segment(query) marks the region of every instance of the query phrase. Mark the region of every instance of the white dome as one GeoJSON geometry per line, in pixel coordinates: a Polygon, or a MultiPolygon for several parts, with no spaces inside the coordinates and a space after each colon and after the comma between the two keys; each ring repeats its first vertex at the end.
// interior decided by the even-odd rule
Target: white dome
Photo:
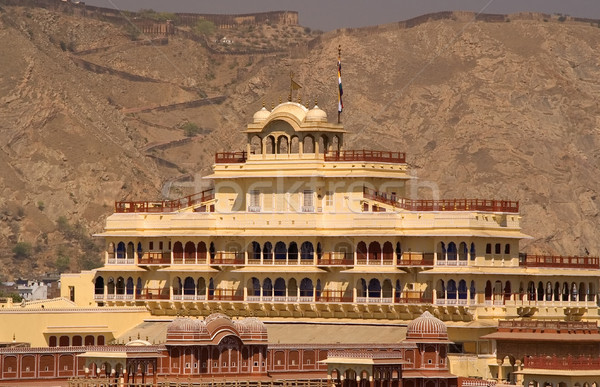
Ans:
{"type": "Polygon", "coordinates": [[[270,114],[270,112],[263,106],[260,110],[255,113],[253,117],[253,122],[255,123],[259,123],[263,122],[267,120],[270,114]]]}
{"type": "Polygon", "coordinates": [[[306,116],[305,120],[308,122],[327,122],[327,116],[326,112],[319,108],[317,104],[311,109],[309,110],[306,116]]]}

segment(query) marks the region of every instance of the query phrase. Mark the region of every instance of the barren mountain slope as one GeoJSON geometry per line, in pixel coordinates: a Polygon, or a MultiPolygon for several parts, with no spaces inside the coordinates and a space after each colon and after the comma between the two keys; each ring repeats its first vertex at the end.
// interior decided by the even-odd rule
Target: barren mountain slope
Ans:
{"type": "MultiPolygon", "coordinates": [[[[114,200],[154,199],[188,193],[205,185],[196,177],[208,174],[216,150],[241,150],[245,140],[240,131],[265,101],[268,107],[287,97],[290,70],[301,85],[302,101],[317,101],[333,121],[336,114],[336,58],[338,45],[342,45],[345,110],[341,117],[349,133],[347,148],[371,148],[404,151],[420,183],[419,196],[498,198],[520,200],[524,231],[535,238],[521,245],[527,251],[567,254],[600,254],[598,215],[600,182],[599,173],[600,54],[594,48],[600,46],[600,28],[583,23],[512,20],[507,23],[433,21],[408,29],[387,28],[333,32],[323,35],[319,44],[305,54],[281,40],[281,53],[243,55],[212,54],[196,43],[175,35],[166,45],[132,43],[122,29],[106,23],[34,9],[7,6],[0,13],[0,185],[3,201],[0,205],[0,255],[5,273],[23,274],[50,270],[65,239],[75,255],[86,252],[56,224],[61,215],[72,223],[81,220],[89,232],[100,230],[104,217],[112,212],[114,200]],[[15,259],[11,250],[18,241],[32,243],[34,250],[29,259],[15,259]],[[186,123],[195,123],[199,130],[190,138],[182,130],[186,123]],[[93,53],[71,53],[100,47],[108,47],[93,53]]],[[[272,33],[302,37],[302,28],[265,26],[272,33]]],[[[75,271],[83,265],[73,258],[69,267],[75,271]]]]}

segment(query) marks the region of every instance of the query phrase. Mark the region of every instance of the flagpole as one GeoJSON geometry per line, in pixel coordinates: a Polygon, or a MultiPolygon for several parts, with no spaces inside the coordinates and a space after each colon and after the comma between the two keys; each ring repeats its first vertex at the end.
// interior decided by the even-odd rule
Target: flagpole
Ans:
{"type": "Polygon", "coordinates": [[[342,123],[341,122],[341,114],[343,107],[342,97],[343,93],[341,78],[341,45],[339,45],[338,48],[338,124],[342,123]]]}

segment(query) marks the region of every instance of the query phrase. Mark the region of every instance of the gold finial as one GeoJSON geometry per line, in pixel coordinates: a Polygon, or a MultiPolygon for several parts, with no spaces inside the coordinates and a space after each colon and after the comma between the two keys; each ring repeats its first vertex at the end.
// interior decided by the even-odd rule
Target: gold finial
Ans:
{"type": "Polygon", "coordinates": [[[281,96],[279,96],[279,104],[283,103],[282,102],[281,96]]]}
{"type": "Polygon", "coordinates": [[[298,103],[301,104],[302,102],[301,96],[302,95],[298,94],[298,103]]]}
{"type": "Polygon", "coordinates": [[[16,336],[14,332],[13,334],[13,338],[12,339],[13,343],[16,342],[16,336]]]}
{"type": "Polygon", "coordinates": [[[338,57],[341,58],[341,45],[339,45],[338,48],[338,57]]]}
{"type": "Polygon", "coordinates": [[[305,107],[308,108],[309,108],[309,103],[308,99],[305,103],[305,107]]]}
{"type": "Polygon", "coordinates": [[[265,102],[263,99],[262,103],[262,107],[265,108],[265,102]]]}
{"type": "Polygon", "coordinates": [[[288,102],[291,102],[292,101],[292,97],[291,92],[288,96],[288,102]]]}
{"type": "Polygon", "coordinates": [[[138,341],[140,338],[140,332],[138,332],[137,337],[138,341]]]}
{"type": "Polygon", "coordinates": [[[316,97],[315,100],[315,106],[318,106],[318,102],[316,97]]]}
{"type": "Polygon", "coordinates": [[[274,103],[272,100],[271,105],[271,110],[275,109],[274,108],[274,103]]]}

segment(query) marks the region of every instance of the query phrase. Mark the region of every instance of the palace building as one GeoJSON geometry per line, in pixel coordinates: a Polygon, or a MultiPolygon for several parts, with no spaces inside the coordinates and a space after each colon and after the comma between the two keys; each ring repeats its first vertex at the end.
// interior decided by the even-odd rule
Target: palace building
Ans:
{"type": "MultiPolygon", "coordinates": [[[[493,357],[505,336],[495,336],[500,321],[576,321],[597,326],[599,258],[519,255],[519,240],[529,237],[521,232],[518,201],[477,199],[420,199],[408,197],[414,183],[403,152],[345,149],[343,125],[328,122],[326,113],[317,106],[310,108],[288,101],[268,110],[264,107],[256,112],[244,132],[248,139],[245,151],[216,153],[213,173],[207,177],[214,188],[176,200],[117,202],[101,236],[105,241],[105,267],[62,276],[62,300],[50,301],[42,312],[32,304],[22,308],[58,316],[67,312],[74,317],[71,324],[50,323],[29,339],[32,345],[49,347],[49,351],[93,345],[95,349],[77,349],[78,353],[90,363],[104,355],[100,341],[122,346],[119,356],[129,359],[129,354],[143,348],[155,375],[189,374],[199,376],[212,367],[233,367],[245,375],[266,376],[295,370],[320,375],[348,386],[348,380],[404,380],[406,386],[450,386],[457,376],[516,381],[528,354],[526,347],[504,363],[493,357]],[[211,332],[212,315],[229,327],[236,360],[211,362],[212,346],[223,345],[211,332]],[[154,337],[155,344],[124,346],[137,335],[154,337]],[[339,338],[334,331],[324,335],[331,327],[352,329],[351,337],[339,338]],[[433,334],[424,328],[420,337],[414,321],[437,327],[433,334]],[[422,368],[408,350],[424,354],[422,368]],[[303,332],[305,348],[289,332],[303,332]],[[435,385],[420,383],[435,376],[435,385]],[[364,352],[368,348],[383,348],[377,353],[364,352]],[[268,339],[259,326],[268,325],[268,339]],[[380,332],[392,327],[387,339],[380,332]],[[291,351],[297,352],[292,369],[291,351]],[[277,359],[278,344],[283,355],[277,359]],[[172,350],[183,344],[187,349],[172,350]]],[[[123,362],[121,372],[131,365],[130,376],[136,374],[142,363],[123,362]]],[[[19,341],[28,335],[25,327],[17,328],[19,341]]]]}

